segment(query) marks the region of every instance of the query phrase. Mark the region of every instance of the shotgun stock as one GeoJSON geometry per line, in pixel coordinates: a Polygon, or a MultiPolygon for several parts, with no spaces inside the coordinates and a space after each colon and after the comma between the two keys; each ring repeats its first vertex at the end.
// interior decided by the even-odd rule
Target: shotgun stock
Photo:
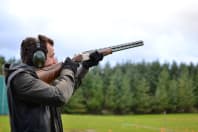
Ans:
{"type": "MultiPolygon", "coordinates": [[[[80,63],[84,61],[90,60],[89,59],[89,55],[97,50],[100,53],[104,55],[102,56],[106,56],[113,53],[118,51],[125,50],[127,49],[136,47],[141,46],[143,45],[143,41],[137,41],[135,42],[130,42],[122,44],[109,47],[98,49],[86,51],[74,56],[72,59],[74,61],[80,63]]],[[[60,63],[39,69],[36,72],[39,78],[45,82],[47,83],[51,83],[59,74],[61,70],[62,64],[62,62],[60,63]]]]}
{"type": "Polygon", "coordinates": [[[61,63],[59,63],[46,67],[39,69],[36,71],[37,75],[39,78],[40,79],[49,84],[57,77],[58,77],[61,70],[62,65],[62,61],[61,63]]]}

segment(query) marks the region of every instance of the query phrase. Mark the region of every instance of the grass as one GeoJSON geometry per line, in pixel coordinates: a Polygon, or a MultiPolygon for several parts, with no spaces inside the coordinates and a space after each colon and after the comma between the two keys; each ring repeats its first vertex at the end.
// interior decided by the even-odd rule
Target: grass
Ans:
{"type": "Polygon", "coordinates": [[[9,119],[9,117],[7,116],[0,116],[0,132],[10,132],[9,119]]]}
{"type": "MultiPolygon", "coordinates": [[[[117,116],[113,116],[81,115],[62,115],[63,124],[64,130],[64,132],[198,132],[198,114],[167,114],[165,115],[137,115],[117,116]]],[[[9,117],[7,116],[0,116],[0,132],[9,132],[9,117]]]]}

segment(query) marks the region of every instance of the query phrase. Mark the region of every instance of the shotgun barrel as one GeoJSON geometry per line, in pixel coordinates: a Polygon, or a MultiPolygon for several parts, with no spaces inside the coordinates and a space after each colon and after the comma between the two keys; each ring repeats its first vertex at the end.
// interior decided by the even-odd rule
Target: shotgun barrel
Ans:
{"type": "Polygon", "coordinates": [[[138,41],[134,42],[131,42],[125,43],[118,45],[110,47],[108,47],[112,49],[112,52],[116,52],[122,50],[126,50],[127,49],[136,47],[144,45],[143,42],[144,41],[138,41]]]}

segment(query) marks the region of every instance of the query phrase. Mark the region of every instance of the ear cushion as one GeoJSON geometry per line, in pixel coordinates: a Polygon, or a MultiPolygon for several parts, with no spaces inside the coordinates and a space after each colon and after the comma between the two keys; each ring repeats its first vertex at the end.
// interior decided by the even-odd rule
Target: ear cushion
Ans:
{"type": "Polygon", "coordinates": [[[41,50],[37,50],[33,55],[32,61],[35,67],[36,66],[37,68],[41,68],[44,67],[45,62],[46,58],[45,53],[41,50]]]}

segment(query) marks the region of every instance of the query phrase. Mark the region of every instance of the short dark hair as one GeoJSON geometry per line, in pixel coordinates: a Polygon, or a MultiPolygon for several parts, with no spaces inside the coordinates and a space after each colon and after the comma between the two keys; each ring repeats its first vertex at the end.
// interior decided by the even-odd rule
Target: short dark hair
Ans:
{"type": "Polygon", "coordinates": [[[53,47],[54,43],[53,40],[50,38],[46,36],[42,35],[39,34],[37,38],[33,37],[27,37],[22,41],[21,46],[21,59],[23,63],[33,66],[32,58],[34,53],[37,49],[37,46],[36,46],[39,41],[41,48],[45,54],[46,55],[48,51],[47,52],[47,48],[46,44],[48,43],[52,45],[53,47]]]}

